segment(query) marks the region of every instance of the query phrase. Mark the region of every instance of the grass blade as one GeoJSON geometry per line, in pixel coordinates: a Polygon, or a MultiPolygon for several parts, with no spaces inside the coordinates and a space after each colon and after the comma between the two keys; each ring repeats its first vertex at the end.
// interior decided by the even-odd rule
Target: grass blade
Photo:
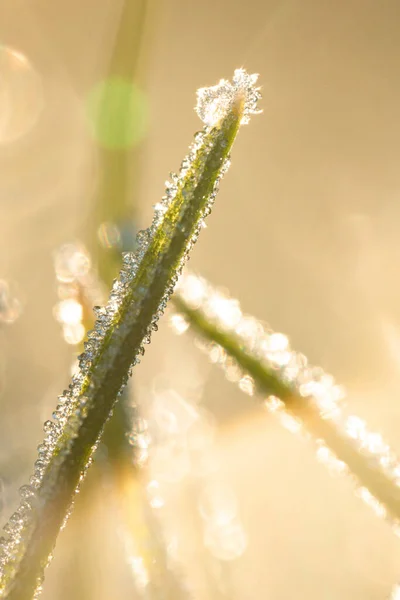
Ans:
{"type": "Polygon", "coordinates": [[[157,206],[151,227],[138,234],[138,249],[136,254],[126,254],[119,279],[115,281],[106,307],[96,307],[97,320],[93,331],[89,333],[84,352],[80,358],[80,366],[69,387],[61,396],[52,420],[44,424],[46,436],[43,444],[38,448],[39,456],[30,484],[20,488],[22,502],[5,527],[7,537],[0,541],[0,597],[9,600],[27,600],[40,592],[44,571],[54,547],[58,533],[70,512],[74,496],[92,459],[92,455],[117,399],[127,380],[132,366],[138,363],[158,319],[163,312],[184,263],[199,234],[205,217],[209,214],[221,179],[229,164],[229,153],[241,123],[248,121],[250,114],[255,112],[259,94],[255,86],[256,76],[249,76],[244,70],[237,70],[231,83],[222,80],[219,85],[199,91],[197,111],[207,125],[202,132],[196,135],[188,157],[183,161],[180,172],[167,185],[167,194],[157,206]]]}
{"type": "Polygon", "coordinates": [[[269,410],[276,413],[285,427],[294,432],[308,432],[317,443],[317,458],[333,471],[350,475],[356,482],[356,494],[373,509],[378,516],[389,519],[396,534],[400,534],[400,461],[378,433],[369,431],[364,421],[356,415],[347,415],[340,402],[344,391],[320,368],[311,367],[304,356],[290,349],[286,335],[267,331],[257,319],[243,315],[238,302],[225,296],[201,278],[191,274],[185,274],[181,279],[173,299],[175,307],[181,317],[174,321],[178,331],[184,331],[189,324],[212,344],[206,347],[215,362],[219,362],[225,369],[229,379],[238,383],[241,389],[251,395],[257,391],[267,397],[265,404],[269,410]]]}

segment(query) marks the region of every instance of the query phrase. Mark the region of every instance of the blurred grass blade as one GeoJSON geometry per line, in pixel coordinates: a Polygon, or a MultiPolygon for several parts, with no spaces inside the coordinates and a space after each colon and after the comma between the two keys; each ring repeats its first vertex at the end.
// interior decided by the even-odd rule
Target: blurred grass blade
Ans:
{"type": "Polygon", "coordinates": [[[242,313],[238,302],[215,289],[203,279],[191,274],[183,274],[173,297],[174,306],[178,312],[172,318],[172,324],[178,332],[184,332],[190,326],[210,342],[204,348],[209,352],[211,360],[222,365],[229,380],[237,382],[240,388],[251,396],[256,392],[266,395],[265,406],[271,411],[276,413],[282,424],[291,431],[310,434],[316,442],[318,460],[326,464],[331,471],[345,473],[356,479],[356,494],[373,509],[378,516],[389,519],[396,534],[400,534],[400,464],[396,456],[379,434],[368,430],[365,422],[357,416],[346,414],[341,402],[343,391],[334,381],[332,377],[319,368],[311,367],[304,356],[290,349],[286,336],[266,330],[259,321],[242,313]]]}
{"type": "Polygon", "coordinates": [[[69,513],[74,496],[87,469],[106,422],[111,414],[117,398],[126,383],[132,366],[138,363],[158,319],[163,312],[184,263],[201,230],[204,219],[210,212],[220,181],[229,164],[229,153],[241,123],[248,121],[250,114],[255,112],[259,94],[254,85],[256,77],[237,69],[232,83],[222,80],[218,86],[201,90],[198,95],[197,112],[208,126],[198,133],[188,155],[183,161],[179,175],[173,175],[167,185],[167,194],[157,206],[151,227],[138,234],[136,254],[126,254],[119,279],[115,281],[107,305],[96,309],[97,318],[93,332],[89,332],[84,353],[80,356],[79,367],[68,389],[61,396],[52,420],[44,424],[46,438],[38,449],[39,455],[30,484],[20,488],[22,502],[5,527],[6,536],[0,543],[0,597],[9,600],[28,600],[40,591],[45,568],[51,556],[57,536],[69,513]]]}
{"type": "Polygon", "coordinates": [[[99,179],[94,203],[84,225],[82,236],[95,263],[100,279],[110,286],[121,265],[121,252],[134,250],[137,213],[137,198],[140,178],[141,142],[146,133],[148,105],[143,89],[143,82],[151,30],[157,3],[150,4],[147,0],[123,0],[122,7],[106,77],[103,81],[98,82],[88,107],[99,163],[99,179]]]}

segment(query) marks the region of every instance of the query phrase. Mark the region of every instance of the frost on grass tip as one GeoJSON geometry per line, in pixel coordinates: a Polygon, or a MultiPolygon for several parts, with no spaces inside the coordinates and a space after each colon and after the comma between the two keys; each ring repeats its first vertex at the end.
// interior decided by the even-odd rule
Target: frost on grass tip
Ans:
{"type": "Polygon", "coordinates": [[[258,74],[253,74],[249,75],[244,69],[236,69],[233,78],[232,82],[222,79],[217,85],[198,89],[196,111],[201,120],[208,126],[217,126],[219,123],[233,107],[235,103],[243,103],[242,110],[241,124],[248,124],[251,114],[258,114],[262,112],[257,106],[258,101],[261,97],[260,88],[254,86],[258,78],[258,74]]]}

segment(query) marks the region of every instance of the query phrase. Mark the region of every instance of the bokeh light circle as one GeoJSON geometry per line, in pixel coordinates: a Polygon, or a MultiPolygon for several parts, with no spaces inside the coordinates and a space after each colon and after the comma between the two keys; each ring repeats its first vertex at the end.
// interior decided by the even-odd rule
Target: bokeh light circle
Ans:
{"type": "Polygon", "coordinates": [[[44,105],[42,81],[39,75],[27,58],[20,52],[9,47],[0,45],[0,146],[16,141],[28,133],[35,126],[44,105]]]}

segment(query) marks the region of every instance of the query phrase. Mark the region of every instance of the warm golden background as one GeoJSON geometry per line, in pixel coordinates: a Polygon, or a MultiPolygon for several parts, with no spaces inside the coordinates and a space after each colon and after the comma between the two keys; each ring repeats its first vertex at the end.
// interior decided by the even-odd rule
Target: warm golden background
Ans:
{"type": "MultiPolygon", "coordinates": [[[[203,0],[148,1],[138,80],[146,95],[149,114],[147,135],[134,154],[141,167],[130,179],[141,225],[147,225],[170,170],[177,170],[194,132],[202,126],[193,110],[196,89],[229,77],[238,65],[260,74],[264,113],[243,129],[233,153],[232,168],[222,185],[218,201],[192,257],[191,266],[213,282],[227,287],[244,308],[290,336],[292,343],[348,387],[350,404],[400,450],[400,286],[399,279],[400,169],[400,4],[398,0],[203,0]]],[[[61,244],[81,236],[88,224],[102,169],[86,120],[87,99],[95,85],[106,76],[123,0],[2,0],[0,11],[0,278],[13,282],[24,309],[16,322],[1,327],[0,494],[3,487],[4,520],[9,514],[18,488],[28,475],[42,427],[66,381],[71,353],[51,312],[56,300],[52,252],[61,244]],[[30,62],[15,69],[15,50],[30,62]]],[[[400,574],[400,541],[354,495],[349,481],[332,478],[314,459],[312,448],[279,428],[200,354],[188,338],[174,337],[165,323],[153,341],[134,379],[144,399],[155,375],[164,375],[173,389],[181,389],[185,372],[203,385],[202,403],[215,415],[218,424],[216,450],[220,458],[219,478],[233,486],[247,540],[246,550],[236,561],[199,562],[200,553],[188,557],[195,598],[355,600],[384,600],[400,574]],[[218,591],[215,573],[220,568],[227,594],[218,591]]],[[[84,524],[61,535],[43,598],[127,599],[137,597],[115,531],[114,514],[103,498],[87,512],[84,524]],[[74,579],[82,544],[88,548],[85,583],[74,579]]],[[[185,502],[188,523],[196,496],[191,490],[185,502]]]]}

